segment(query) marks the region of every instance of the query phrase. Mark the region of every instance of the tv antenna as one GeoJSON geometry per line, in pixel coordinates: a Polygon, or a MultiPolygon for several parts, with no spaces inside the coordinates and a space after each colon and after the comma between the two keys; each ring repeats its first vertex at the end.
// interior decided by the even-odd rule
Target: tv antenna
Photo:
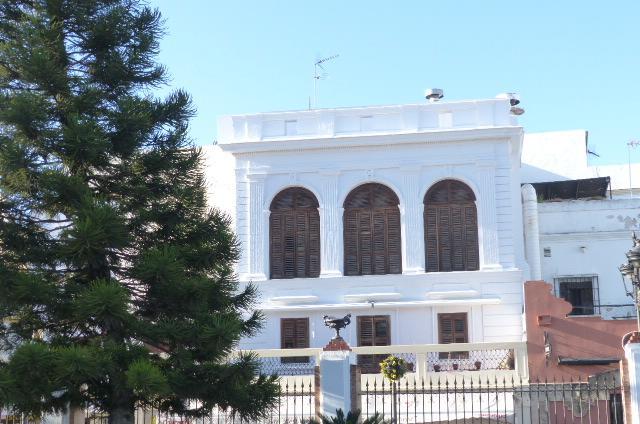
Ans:
{"type": "Polygon", "coordinates": [[[318,81],[321,79],[326,79],[328,75],[324,67],[325,63],[339,57],[339,53],[334,55],[330,56],[316,60],[314,64],[314,73],[313,77],[314,83],[314,98],[313,107],[316,108],[318,107],[318,81]],[[319,70],[323,72],[319,73],[319,70]]]}
{"type": "Polygon", "coordinates": [[[629,190],[630,196],[632,199],[633,195],[632,172],[631,153],[631,150],[636,148],[640,146],[640,140],[635,139],[627,142],[628,154],[628,161],[629,183],[629,190]]]}

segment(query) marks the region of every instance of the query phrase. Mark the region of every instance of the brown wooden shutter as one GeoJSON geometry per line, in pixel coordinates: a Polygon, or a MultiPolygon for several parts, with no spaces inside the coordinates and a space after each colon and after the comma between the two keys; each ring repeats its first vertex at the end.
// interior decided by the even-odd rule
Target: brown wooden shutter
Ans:
{"type": "Polygon", "coordinates": [[[345,201],[343,218],[344,238],[344,269],[345,275],[359,275],[402,273],[400,215],[398,206],[399,202],[397,196],[386,186],[371,183],[360,186],[352,191],[345,201]]]}
{"type": "Polygon", "coordinates": [[[451,253],[452,249],[451,236],[451,222],[450,209],[447,205],[442,207],[438,207],[438,218],[437,225],[438,223],[439,253],[439,271],[447,272],[451,270],[451,253]]]}
{"type": "MultiPolygon", "coordinates": [[[[309,348],[309,318],[283,318],[281,321],[281,349],[290,349],[309,348]]],[[[281,363],[304,363],[309,362],[309,357],[281,357],[281,363]]]]}
{"type": "Polygon", "coordinates": [[[477,214],[475,205],[469,205],[464,208],[465,223],[464,221],[465,229],[465,246],[466,270],[479,270],[479,252],[478,229],[477,214]]]}
{"type": "MultiPolygon", "coordinates": [[[[386,346],[391,344],[390,329],[390,317],[387,315],[379,315],[375,316],[359,316],[357,319],[357,328],[358,346],[386,346]]],[[[378,364],[389,355],[383,354],[378,355],[358,355],[358,363],[361,367],[363,373],[378,373],[380,369],[378,364]]]]}
{"type": "Polygon", "coordinates": [[[270,266],[271,278],[319,277],[320,272],[320,231],[318,205],[314,195],[310,191],[300,188],[291,188],[279,193],[274,199],[271,206],[270,225],[270,266]]]}
{"type": "MultiPolygon", "coordinates": [[[[438,323],[439,343],[443,344],[458,343],[468,343],[468,330],[467,313],[455,313],[453,314],[438,314],[438,323]]],[[[440,358],[464,358],[468,357],[468,352],[440,352],[440,358]]]]}
{"type": "Polygon", "coordinates": [[[320,219],[318,209],[308,210],[308,238],[308,277],[319,277],[321,271],[320,266],[321,251],[320,250],[320,219]]]}
{"type": "Polygon", "coordinates": [[[388,261],[388,274],[398,274],[402,273],[401,230],[400,213],[398,209],[387,210],[386,216],[387,220],[387,239],[388,261]]]}
{"type": "Polygon", "coordinates": [[[276,279],[284,278],[284,271],[283,267],[284,263],[283,228],[282,229],[283,222],[283,214],[278,212],[272,212],[270,216],[270,270],[271,278],[276,279]]]}
{"type": "Polygon", "coordinates": [[[348,276],[351,275],[358,275],[359,273],[358,232],[358,210],[345,210],[343,219],[344,233],[344,274],[348,276]]]}
{"type": "Polygon", "coordinates": [[[437,207],[429,206],[425,206],[424,217],[425,240],[426,256],[426,272],[435,272],[439,270],[438,240],[437,207]]]}
{"type": "Polygon", "coordinates": [[[445,180],[434,185],[425,196],[424,203],[425,259],[427,272],[475,270],[479,269],[479,257],[477,215],[473,191],[468,186],[461,182],[453,180],[445,180]]]}

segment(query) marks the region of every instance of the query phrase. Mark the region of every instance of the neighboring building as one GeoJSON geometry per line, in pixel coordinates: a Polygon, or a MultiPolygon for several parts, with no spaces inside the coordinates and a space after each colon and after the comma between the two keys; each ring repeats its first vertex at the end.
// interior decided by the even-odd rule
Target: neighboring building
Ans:
{"type": "Polygon", "coordinates": [[[617,266],[627,261],[625,254],[632,246],[631,233],[640,229],[640,164],[624,165],[588,166],[587,134],[584,130],[549,133],[528,134],[524,137],[522,174],[523,182],[532,183],[536,189],[539,236],[541,279],[553,285],[554,294],[568,300],[574,307],[570,315],[597,315],[607,319],[634,318],[636,314],[629,284],[626,289],[617,266]]]}
{"type": "Polygon", "coordinates": [[[509,99],[430,103],[413,105],[301,111],[224,117],[219,120],[218,145],[208,149],[210,191],[214,203],[231,214],[243,249],[237,272],[242,283],[254,282],[261,294],[259,307],[267,316],[266,326],[257,337],[243,342],[243,348],[322,347],[332,337],[321,316],[352,314],[353,323],[343,334],[351,346],[523,340],[522,309],[522,283],[529,278],[524,253],[520,185],[520,157],[523,131],[510,111],[509,99]]]}

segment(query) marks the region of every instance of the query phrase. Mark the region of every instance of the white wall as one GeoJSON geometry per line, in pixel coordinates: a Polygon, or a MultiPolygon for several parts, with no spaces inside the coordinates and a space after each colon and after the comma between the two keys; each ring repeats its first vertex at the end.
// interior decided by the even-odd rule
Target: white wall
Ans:
{"type": "Polygon", "coordinates": [[[235,224],[236,187],[235,186],[235,159],[232,154],[224,151],[217,145],[202,146],[202,148],[205,164],[205,173],[207,188],[207,196],[210,207],[218,208],[230,216],[235,224]]]}
{"type": "MultiPolygon", "coordinates": [[[[559,276],[586,275],[598,275],[600,304],[632,304],[632,299],[626,296],[618,266],[626,261],[625,253],[632,247],[631,236],[632,230],[640,230],[640,199],[596,200],[553,202],[538,203],[540,234],[540,242],[543,279],[551,283],[559,276]],[[544,257],[544,248],[551,248],[551,257],[544,257]]],[[[632,308],[603,308],[602,313],[606,319],[634,312],[632,308]]]]}
{"type": "MultiPolygon", "coordinates": [[[[631,177],[628,163],[608,165],[589,165],[589,156],[587,152],[588,132],[584,130],[571,130],[537,133],[526,133],[523,140],[522,155],[522,183],[544,182],[601,177],[611,177],[611,188],[617,197],[629,197],[628,188],[640,188],[640,163],[631,163],[631,177]]],[[[633,196],[640,196],[640,189],[633,196]]]]}
{"type": "MultiPolygon", "coordinates": [[[[280,344],[280,317],[309,317],[311,322],[311,346],[324,346],[332,334],[324,327],[321,316],[353,313],[353,323],[344,336],[355,345],[356,315],[391,314],[393,344],[436,343],[436,313],[468,312],[471,341],[518,341],[522,339],[522,291],[524,256],[520,194],[520,153],[522,130],[509,113],[509,101],[492,99],[483,101],[279,113],[226,117],[220,120],[219,148],[235,156],[235,223],[244,253],[237,267],[241,281],[256,283],[261,294],[259,308],[267,315],[267,326],[257,338],[243,341],[244,347],[277,348],[280,344]],[[349,191],[366,182],[378,182],[389,186],[400,198],[402,237],[403,275],[343,277],[342,205],[349,191]],[[434,183],[447,178],[458,179],[468,184],[476,194],[479,225],[480,272],[425,273],[423,199],[426,192],[434,183]],[[319,202],[321,225],[321,279],[269,280],[268,210],[272,199],[282,190],[292,186],[305,187],[315,194],[319,202]],[[373,310],[367,300],[375,299],[373,310]]],[[[226,193],[230,185],[211,184],[212,193],[226,193]]],[[[212,180],[229,174],[213,175],[212,180]]]]}

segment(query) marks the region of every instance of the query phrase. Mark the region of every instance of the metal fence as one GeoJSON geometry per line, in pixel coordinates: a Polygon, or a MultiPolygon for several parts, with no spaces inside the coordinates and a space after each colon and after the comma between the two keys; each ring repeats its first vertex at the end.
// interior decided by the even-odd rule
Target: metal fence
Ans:
{"type": "Polygon", "coordinates": [[[379,413],[396,423],[439,423],[450,422],[475,424],[484,423],[545,424],[597,424],[604,423],[623,424],[621,394],[618,380],[613,376],[605,376],[590,382],[559,381],[527,383],[523,381],[511,379],[480,379],[435,377],[392,384],[388,382],[366,384],[361,388],[360,396],[363,418],[379,413]]]}
{"type": "MultiPolygon", "coordinates": [[[[263,417],[257,420],[244,418],[232,410],[214,409],[204,416],[196,418],[159,411],[153,408],[137,408],[135,415],[134,424],[243,424],[256,423],[265,424],[269,423],[276,424],[297,424],[305,422],[316,416],[316,407],[315,388],[311,379],[307,379],[300,382],[294,380],[290,386],[287,382],[283,382],[277,404],[270,410],[266,411],[263,417]]],[[[90,409],[85,409],[85,424],[108,424],[109,415],[90,409]]],[[[194,409],[198,409],[198,402],[194,402],[189,406],[194,409]]],[[[22,424],[20,423],[6,423],[10,424],[22,424]]]]}

